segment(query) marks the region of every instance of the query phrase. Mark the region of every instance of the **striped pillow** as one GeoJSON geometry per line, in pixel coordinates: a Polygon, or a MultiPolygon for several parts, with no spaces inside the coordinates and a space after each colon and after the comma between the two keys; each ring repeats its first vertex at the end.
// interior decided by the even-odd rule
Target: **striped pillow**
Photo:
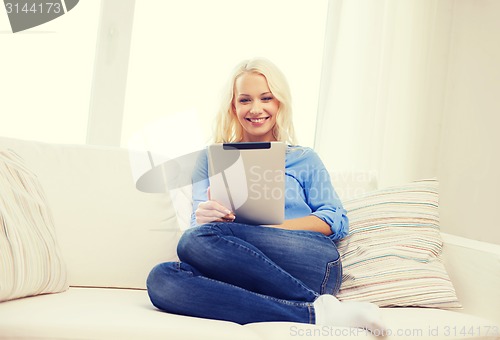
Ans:
{"type": "Polygon", "coordinates": [[[51,212],[47,206],[44,194],[35,174],[25,167],[22,160],[13,152],[0,150],[0,302],[13,299],[40,294],[60,292],[67,289],[66,269],[57,244],[51,212]]]}
{"type": "Polygon", "coordinates": [[[438,180],[423,180],[406,185],[370,192],[359,197],[344,202],[350,222],[350,231],[348,237],[339,242],[339,251],[342,257],[344,274],[342,286],[337,296],[341,300],[355,300],[372,302],[382,307],[407,306],[442,308],[456,308],[461,307],[452,284],[441,260],[442,244],[439,227],[438,200],[438,180]]]}

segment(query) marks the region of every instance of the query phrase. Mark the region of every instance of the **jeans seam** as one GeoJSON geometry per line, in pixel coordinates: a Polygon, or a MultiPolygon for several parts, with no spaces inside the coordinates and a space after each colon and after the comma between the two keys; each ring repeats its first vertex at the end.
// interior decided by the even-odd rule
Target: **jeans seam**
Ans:
{"type": "Polygon", "coordinates": [[[316,316],[313,305],[311,304],[308,305],[309,319],[309,323],[311,324],[315,324],[316,322],[316,316]]]}
{"type": "MultiPolygon", "coordinates": [[[[328,262],[326,271],[324,279],[321,286],[321,293],[324,294],[329,292],[326,292],[326,287],[328,282],[330,278],[331,270],[331,268],[338,265],[340,261],[340,256],[338,259],[334,261],[328,262]]],[[[337,279],[332,294],[335,294],[339,287],[340,286],[338,278],[337,279]]]]}
{"type": "Polygon", "coordinates": [[[339,257],[339,274],[337,280],[337,284],[335,287],[334,294],[337,294],[339,291],[341,287],[343,280],[343,269],[342,260],[340,256],[339,257]]]}

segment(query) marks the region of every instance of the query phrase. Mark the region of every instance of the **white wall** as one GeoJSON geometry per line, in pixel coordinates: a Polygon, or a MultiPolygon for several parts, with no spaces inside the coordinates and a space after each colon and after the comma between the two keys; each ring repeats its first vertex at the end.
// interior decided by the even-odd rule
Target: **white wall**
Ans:
{"type": "Polygon", "coordinates": [[[500,1],[490,0],[462,0],[453,2],[453,17],[448,65],[448,77],[438,165],[438,174],[441,184],[441,222],[444,231],[483,241],[500,244],[499,202],[500,184],[500,7],[500,1]]]}
{"type": "MultiPolygon", "coordinates": [[[[132,135],[151,123],[161,123],[179,113],[196,111],[204,134],[210,134],[214,112],[218,108],[220,92],[233,66],[244,58],[263,56],[273,60],[288,77],[294,99],[295,120],[299,142],[310,147],[313,143],[324,33],[325,11],[329,0],[276,0],[270,1],[221,0],[205,1],[149,0],[145,1],[125,0],[79,1],[74,9],[57,19],[23,32],[12,33],[6,11],[0,8],[0,135],[5,136],[59,143],[127,145],[132,135]]],[[[176,126],[167,131],[183,138],[187,133],[176,126]]]]}

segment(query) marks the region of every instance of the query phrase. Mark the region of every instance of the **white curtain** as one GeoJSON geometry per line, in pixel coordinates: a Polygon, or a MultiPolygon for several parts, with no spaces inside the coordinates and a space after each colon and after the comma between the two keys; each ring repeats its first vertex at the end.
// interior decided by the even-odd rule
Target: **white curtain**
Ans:
{"type": "Polygon", "coordinates": [[[436,176],[439,139],[446,85],[451,16],[453,5],[452,0],[329,0],[323,69],[318,110],[315,147],[330,171],[365,171],[377,175],[379,187],[421,178],[436,176]]]}

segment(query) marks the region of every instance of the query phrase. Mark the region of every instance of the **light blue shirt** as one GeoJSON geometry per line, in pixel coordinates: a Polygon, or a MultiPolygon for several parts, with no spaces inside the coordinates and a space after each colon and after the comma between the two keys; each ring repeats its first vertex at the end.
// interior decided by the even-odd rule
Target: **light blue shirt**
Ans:
{"type": "MultiPolygon", "coordinates": [[[[328,224],[332,231],[331,239],[338,240],[346,236],[348,232],[348,218],[340,200],[331,183],[329,174],[316,152],[312,148],[296,146],[288,146],[286,155],[285,166],[285,219],[292,219],[312,215],[316,216],[328,224]]],[[[191,218],[191,227],[197,226],[194,212],[200,203],[207,200],[207,190],[209,186],[208,171],[208,159],[206,149],[199,158],[193,174],[193,212],[191,218]]]]}

